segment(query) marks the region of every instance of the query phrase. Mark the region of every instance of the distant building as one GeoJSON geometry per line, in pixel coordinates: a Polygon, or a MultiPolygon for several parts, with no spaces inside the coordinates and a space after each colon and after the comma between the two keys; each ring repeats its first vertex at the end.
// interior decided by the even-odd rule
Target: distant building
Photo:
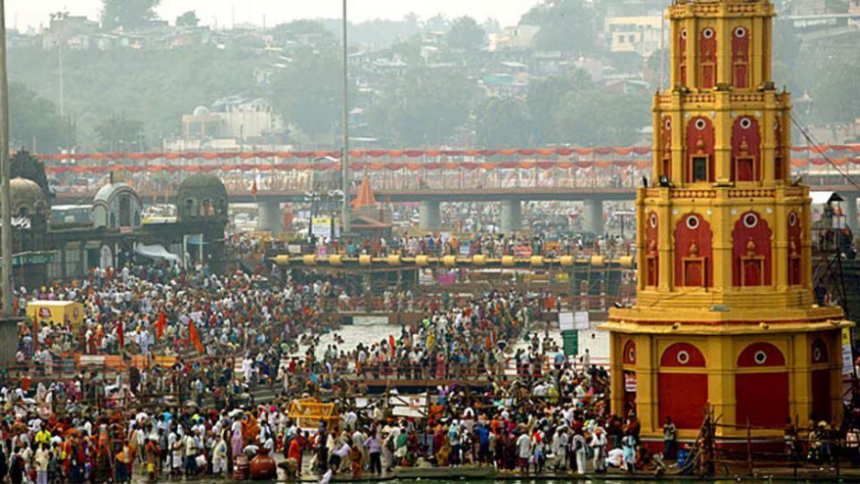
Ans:
{"type": "Polygon", "coordinates": [[[489,51],[512,50],[526,50],[532,48],[535,37],[540,30],[540,26],[528,25],[516,25],[518,26],[506,27],[502,33],[496,34],[491,37],[490,47],[489,51]]]}
{"type": "Polygon", "coordinates": [[[279,146],[286,142],[287,127],[280,116],[276,114],[270,105],[260,98],[251,98],[237,95],[217,100],[211,107],[199,106],[190,115],[182,115],[182,138],[165,141],[165,149],[169,151],[180,151],[206,149],[213,150],[242,150],[246,146],[279,146]]]}
{"type": "Polygon", "coordinates": [[[648,57],[655,51],[661,48],[661,35],[668,35],[668,30],[661,29],[662,16],[655,15],[653,16],[629,16],[607,17],[605,21],[605,32],[608,36],[610,51],[614,53],[627,53],[634,52],[644,57],[648,57]]]}
{"type": "Polygon", "coordinates": [[[92,21],[83,16],[52,17],[49,27],[42,32],[42,48],[47,50],[56,49],[62,42],[65,48],[78,49],[90,49],[90,37],[99,32],[99,26],[98,22],[92,21]]]}

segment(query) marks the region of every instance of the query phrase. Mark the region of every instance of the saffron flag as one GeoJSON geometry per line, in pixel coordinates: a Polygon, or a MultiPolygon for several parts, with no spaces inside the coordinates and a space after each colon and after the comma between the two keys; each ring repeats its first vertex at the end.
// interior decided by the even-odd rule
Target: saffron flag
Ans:
{"type": "Polygon", "coordinates": [[[395,340],[393,336],[394,335],[389,335],[389,342],[390,350],[393,357],[395,354],[395,340]]]}
{"type": "Polygon", "coordinates": [[[258,192],[258,187],[256,179],[254,179],[252,189],[252,194],[253,196],[257,196],[258,192]]]}
{"type": "Polygon", "coordinates": [[[120,352],[124,347],[124,332],[122,319],[118,321],[117,332],[119,346],[120,352]]]}
{"type": "Polygon", "coordinates": [[[159,317],[156,323],[156,342],[163,336],[164,330],[166,323],[166,316],[163,308],[160,313],[159,317]]]}
{"type": "Polygon", "coordinates": [[[199,338],[193,319],[189,321],[189,338],[191,342],[195,347],[200,354],[204,352],[203,346],[199,338]]]}

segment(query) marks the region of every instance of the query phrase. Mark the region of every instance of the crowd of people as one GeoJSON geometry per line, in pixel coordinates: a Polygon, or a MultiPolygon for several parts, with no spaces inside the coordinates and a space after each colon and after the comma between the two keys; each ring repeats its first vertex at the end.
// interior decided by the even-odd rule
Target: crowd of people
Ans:
{"type": "MultiPolygon", "coordinates": [[[[30,300],[76,301],[84,305],[82,324],[19,324],[19,372],[3,374],[0,398],[7,418],[0,420],[0,481],[8,477],[12,483],[125,482],[138,475],[154,481],[170,478],[232,475],[244,458],[266,453],[277,455],[287,478],[298,478],[311,472],[327,480],[340,473],[356,478],[385,475],[402,466],[484,466],[512,473],[601,473],[612,467],[625,472],[665,471],[665,461],[678,455],[677,431],[669,418],[664,425],[665,453],[656,457],[641,441],[637,415],[611,415],[609,407],[609,374],[585,352],[578,358],[569,358],[542,320],[543,300],[513,291],[491,291],[428,308],[418,321],[395,328],[387,338],[350,345],[339,336],[339,321],[325,309],[326,300],[346,291],[338,279],[308,281],[274,278],[265,282],[240,272],[218,276],[204,267],[187,272],[167,265],[147,264],[94,272],[88,280],[17,291],[18,310],[24,315],[30,300]],[[425,411],[404,416],[387,396],[371,396],[371,382],[393,378],[445,382],[427,393],[425,411]],[[317,423],[291,415],[291,403],[308,397],[335,404],[336,414],[317,423]],[[117,366],[85,367],[82,357],[119,356],[117,366]]],[[[809,438],[817,461],[832,456],[832,445],[822,429],[809,438]]]]}
{"type": "Polygon", "coordinates": [[[121,482],[137,472],[158,476],[225,473],[237,455],[263,447],[300,463],[304,454],[317,456],[311,467],[322,473],[343,466],[360,473],[366,468],[378,473],[422,459],[437,465],[492,464],[504,469],[521,468],[525,434],[530,443],[529,465],[545,465],[533,455],[552,455],[549,445],[564,442],[560,428],[570,424],[570,443],[579,432],[593,442],[599,418],[606,416],[607,372],[582,361],[576,369],[550,337],[540,331],[541,301],[519,293],[494,291],[435,307],[415,324],[404,326],[382,341],[349,347],[337,336],[330,345],[320,345],[320,335],[337,331],[337,322],[322,310],[324,299],[344,290],[331,280],[311,283],[269,281],[265,286],[241,272],[222,277],[203,268],[188,272],[167,265],[147,264],[112,270],[94,270],[89,280],[17,291],[18,310],[25,315],[28,300],[76,301],[84,304],[83,324],[19,324],[18,374],[5,374],[2,396],[10,417],[0,425],[10,466],[6,470],[15,482],[103,482],[106,477],[121,482]],[[363,410],[354,405],[357,397],[369,394],[361,379],[394,375],[404,378],[432,378],[445,380],[486,379],[484,391],[473,394],[456,385],[438,389],[431,416],[397,420],[386,405],[363,410]],[[343,417],[337,428],[309,431],[287,416],[290,400],[303,396],[338,400],[343,417]],[[124,363],[120,368],[75,367],[74,356],[118,355],[124,363]],[[253,389],[272,388],[273,402],[256,404],[253,389]],[[513,462],[505,452],[517,443],[513,462]],[[132,358],[143,358],[146,365],[131,365],[132,358]],[[170,356],[169,366],[154,363],[170,356]]]}

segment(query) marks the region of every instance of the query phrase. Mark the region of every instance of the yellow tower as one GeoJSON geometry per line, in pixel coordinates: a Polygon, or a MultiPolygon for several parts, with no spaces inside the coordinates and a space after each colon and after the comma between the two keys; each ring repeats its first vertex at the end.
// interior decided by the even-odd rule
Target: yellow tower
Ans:
{"type": "Polygon", "coordinates": [[[654,181],[637,193],[638,300],[635,307],[612,310],[604,329],[611,331],[612,411],[623,416],[635,411],[641,423],[644,437],[659,438],[665,418],[671,416],[683,437],[693,437],[701,426],[705,409],[710,407],[726,426],[717,431],[723,439],[747,435],[746,425],[754,426],[753,435],[777,435],[788,417],[805,425],[810,418],[836,421],[841,413],[841,329],[851,326],[839,308],[816,306],[812,293],[810,200],[808,188],[790,182],[790,95],[775,90],[771,74],[773,4],[766,0],[701,0],[675,3],[667,11],[671,26],[671,89],[653,96],[654,181]]]}

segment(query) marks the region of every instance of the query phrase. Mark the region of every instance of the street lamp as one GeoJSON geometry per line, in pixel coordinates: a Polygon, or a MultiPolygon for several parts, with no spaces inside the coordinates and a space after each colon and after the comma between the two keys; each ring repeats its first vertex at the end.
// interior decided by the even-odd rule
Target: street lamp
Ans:
{"type": "Polygon", "coordinates": [[[2,235],[0,235],[0,254],[2,254],[2,270],[0,270],[0,285],[2,285],[2,315],[4,319],[13,317],[12,255],[11,190],[10,184],[11,170],[9,156],[9,113],[5,13],[5,0],[0,0],[0,204],[2,204],[2,211],[0,217],[2,235]]]}
{"type": "Polygon", "coordinates": [[[349,91],[348,64],[348,41],[347,0],[343,0],[342,30],[343,40],[343,132],[342,171],[341,169],[343,198],[342,209],[342,218],[343,236],[351,231],[350,209],[349,202],[350,175],[349,170],[349,91]]]}

